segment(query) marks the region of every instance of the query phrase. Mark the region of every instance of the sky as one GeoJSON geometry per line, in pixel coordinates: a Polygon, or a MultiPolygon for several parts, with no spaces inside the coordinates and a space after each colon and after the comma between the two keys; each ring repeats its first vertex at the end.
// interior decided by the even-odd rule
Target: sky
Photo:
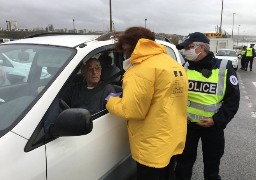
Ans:
{"type": "MultiPolygon", "coordinates": [[[[117,31],[122,31],[131,26],[145,26],[156,33],[160,33],[184,35],[194,32],[215,32],[221,21],[221,9],[223,1],[222,27],[227,33],[232,34],[232,28],[234,35],[256,35],[256,13],[254,12],[256,7],[256,0],[116,0],[111,0],[112,8],[113,29],[117,31]]],[[[76,29],[102,30],[107,31],[110,27],[110,15],[109,0],[0,0],[0,27],[6,29],[6,21],[17,21],[19,28],[25,28],[46,27],[50,24],[54,25],[55,29],[64,28],[73,29],[74,25],[76,29]]]]}

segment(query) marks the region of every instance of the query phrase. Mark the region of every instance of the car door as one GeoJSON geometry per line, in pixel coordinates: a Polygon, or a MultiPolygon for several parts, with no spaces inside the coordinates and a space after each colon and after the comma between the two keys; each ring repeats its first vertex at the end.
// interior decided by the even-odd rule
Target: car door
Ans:
{"type": "Polygon", "coordinates": [[[127,133],[126,122],[108,113],[108,114],[94,120],[93,123],[93,128],[92,132],[86,135],[75,137],[62,137],[50,142],[46,144],[47,166],[47,174],[48,180],[63,179],[74,179],[78,180],[87,179],[99,179],[105,175],[112,168],[119,163],[129,157],[130,152],[127,133]]]}

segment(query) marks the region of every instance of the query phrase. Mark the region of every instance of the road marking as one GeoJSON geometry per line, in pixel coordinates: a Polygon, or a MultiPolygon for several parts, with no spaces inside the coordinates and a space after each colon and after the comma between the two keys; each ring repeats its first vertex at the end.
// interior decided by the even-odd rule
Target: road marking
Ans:
{"type": "Polygon", "coordinates": [[[246,86],[242,86],[243,90],[245,87],[246,86]]]}
{"type": "Polygon", "coordinates": [[[242,91],[246,94],[248,92],[246,91],[242,91]]]}
{"type": "Polygon", "coordinates": [[[256,88],[256,82],[252,82],[254,85],[256,88]]]}
{"type": "Polygon", "coordinates": [[[252,117],[255,118],[256,118],[256,112],[251,112],[252,117]]]}
{"type": "Polygon", "coordinates": [[[249,99],[249,96],[245,96],[245,99],[249,99]]]}
{"type": "Polygon", "coordinates": [[[248,103],[248,107],[251,108],[252,107],[252,103],[248,103]]]}

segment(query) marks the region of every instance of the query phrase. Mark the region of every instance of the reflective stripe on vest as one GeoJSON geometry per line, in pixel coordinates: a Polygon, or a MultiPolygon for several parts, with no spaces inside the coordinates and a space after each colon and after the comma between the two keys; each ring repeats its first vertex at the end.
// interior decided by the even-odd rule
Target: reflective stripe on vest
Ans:
{"type": "Polygon", "coordinates": [[[246,55],[246,57],[252,57],[253,55],[252,48],[247,48],[246,55]]]}
{"type": "Polygon", "coordinates": [[[220,65],[218,77],[219,81],[218,82],[218,94],[216,95],[221,96],[222,96],[224,92],[224,83],[225,79],[223,78],[227,78],[225,76],[226,67],[228,62],[227,60],[222,60],[220,65]]]}
{"type": "Polygon", "coordinates": [[[241,53],[243,55],[245,55],[246,51],[247,50],[242,50],[241,53]]]}
{"type": "Polygon", "coordinates": [[[201,77],[199,76],[203,76],[194,70],[189,70],[187,64],[186,62],[185,67],[184,65],[185,69],[188,69],[187,71],[189,75],[189,81],[193,84],[188,88],[194,88],[189,91],[188,111],[187,116],[188,114],[188,119],[193,122],[200,122],[199,120],[204,118],[211,117],[216,113],[217,113],[222,104],[222,99],[223,99],[226,88],[225,84],[226,80],[226,72],[227,72],[226,68],[228,61],[226,60],[222,60],[219,69],[212,70],[213,74],[212,73],[213,76],[206,80],[205,77],[201,77]],[[200,98],[202,98],[201,102],[200,98]],[[195,73],[195,75],[192,74],[195,73]],[[193,77],[192,79],[190,78],[193,77]]]}
{"type": "Polygon", "coordinates": [[[208,118],[208,117],[197,115],[189,113],[187,113],[188,120],[189,119],[196,119],[199,121],[190,121],[193,122],[201,122],[198,120],[203,119],[208,118]]]}
{"type": "Polygon", "coordinates": [[[222,104],[221,102],[213,105],[205,105],[189,101],[188,102],[188,106],[191,107],[199,109],[210,112],[214,112],[214,113],[218,112],[218,111],[222,104]]]}

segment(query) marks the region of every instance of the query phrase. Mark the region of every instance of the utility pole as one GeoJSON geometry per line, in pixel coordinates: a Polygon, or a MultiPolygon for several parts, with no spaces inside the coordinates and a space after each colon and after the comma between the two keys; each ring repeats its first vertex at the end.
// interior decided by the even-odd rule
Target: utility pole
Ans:
{"type": "Polygon", "coordinates": [[[221,18],[219,30],[219,33],[222,33],[222,22],[223,8],[223,0],[222,0],[222,4],[221,13],[221,18]]]}
{"type": "Polygon", "coordinates": [[[233,13],[233,19],[232,32],[232,37],[233,39],[233,35],[234,23],[234,15],[237,13],[233,13]]]}
{"type": "Polygon", "coordinates": [[[110,32],[114,31],[112,29],[112,23],[113,25],[112,20],[112,9],[111,0],[109,0],[110,16],[110,32]]]}
{"type": "Polygon", "coordinates": [[[73,24],[74,34],[75,32],[75,20],[73,18],[73,24]]]}
{"type": "Polygon", "coordinates": [[[147,18],[145,18],[145,27],[146,29],[146,24],[147,18]]]}
{"type": "Polygon", "coordinates": [[[238,34],[237,43],[237,47],[238,45],[239,33],[239,29],[240,25],[238,25],[238,34]]]}

